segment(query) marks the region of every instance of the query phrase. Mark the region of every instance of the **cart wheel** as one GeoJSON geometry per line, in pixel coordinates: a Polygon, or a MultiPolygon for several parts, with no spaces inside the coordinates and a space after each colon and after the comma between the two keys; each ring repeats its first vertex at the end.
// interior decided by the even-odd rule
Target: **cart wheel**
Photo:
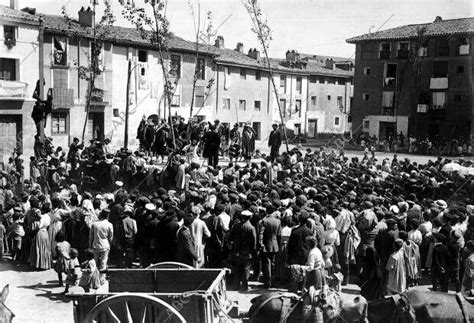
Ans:
{"type": "Polygon", "coordinates": [[[159,262],[161,263],[153,264],[152,264],[145,269],[189,269],[193,269],[195,268],[191,266],[183,263],[177,262],[159,262]]]}
{"type": "Polygon", "coordinates": [[[159,298],[150,296],[145,294],[127,293],[123,293],[106,298],[95,305],[85,318],[84,322],[88,323],[99,322],[112,322],[116,323],[125,322],[129,323],[138,322],[142,323],[149,322],[169,322],[186,323],[184,317],[174,308],[169,304],[159,298]]]}

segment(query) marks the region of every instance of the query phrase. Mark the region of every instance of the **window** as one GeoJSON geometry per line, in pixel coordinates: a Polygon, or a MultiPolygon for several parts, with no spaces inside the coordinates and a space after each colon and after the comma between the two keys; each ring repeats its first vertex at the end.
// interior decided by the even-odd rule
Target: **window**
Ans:
{"type": "Polygon", "coordinates": [[[90,47],[91,53],[91,64],[94,68],[97,75],[100,75],[103,70],[103,47],[101,42],[97,42],[91,41],[90,45],[92,46],[90,47]]]}
{"type": "Polygon", "coordinates": [[[328,95],[327,97],[328,101],[331,101],[331,95],[328,95]]]}
{"type": "Polygon", "coordinates": [[[388,59],[390,58],[391,48],[391,44],[389,43],[381,43],[380,47],[379,58],[382,59],[388,59]]]}
{"type": "Polygon", "coordinates": [[[174,107],[180,107],[180,95],[178,94],[174,94],[172,98],[171,106],[174,107]]]}
{"type": "Polygon", "coordinates": [[[280,78],[280,90],[282,93],[286,93],[286,77],[285,75],[281,75],[280,78]]]}
{"type": "Polygon", "coordinates": [[[245,111],[246,109],[246,100],[239,100],[239,110],[245,111]]]}
{"type": "Polygon", "coordinates": [[[336,78],[332,77],[326,77],[325,80],[326,82],[324,83],[331,84],[335,84],[336,80],[336,78]]]}
{"type": "Polygon", "coordinates": [[[56,65],[60,65],[64,66],[67,65],[67,54],[66,37],[54,36],[53,39],[53,44],[54,48],[53,53],[53,64],[56,65]]]}
{"type": "Polygon", "coordinates": [[[396,86],[397,82],[397,64],[385,64],[384,69],[384,86],[396,86]]]}
{"type": "Polygon", "coordinates": [[[240,75],[241,79],[246,79],[246,70],[243,68],[241,68],[240,71],[240,75]]]}
{"type": "Polygon", "coordinates": [[[299,114],[298,115],[298,117],[301,117],[301,112],[302,114],[301,109],[302,101],[298,99],[298,100],[295,101],[295,113],[299,114]]]}
{"type": "Polygon", "coordinates": [[[223,101],[223,109],[231,110],[230,109],[230,107],[231,103],[230,98],[224,98],[223,101]]]}
{"type": "Polygon", "coordinates": [[[255,139],[256,140],[261,140],[261,123],[259,122],[253,122],[252,125],[252,127],[256,134],[255,139]]]}
{"type": "Polygon", "coordinates": [[[428,41],[426,41],[422,44],[421,45],[418,50],[418,56],[421,57],[427,57],[428,51],[428,41]]]}
{"type": "Polygon", "coordinates": [[[255,75],[255,79],[258,81],[262,80],[261,79],[261,72],[260,70],[256,70],[255,75]]]}
{"type": "Polygon", "coordinates": [[[0,58],[0,80],[16,81],[16,59],[0,58]]]}
{"type": "Polygon", "coordinates": [[[463,94],[455,94],[454,97],[454,101],[460,103],[465,103],[469,101],[469,95],[463,94]]]}
{"type": "Polygon", "coordinates": [[[456,68],[456,73],[459,74],[464,74],[464,65],[458,65],[456,68]]]}
{"type": "Polygon", "coordinates": [[[296,91],[298,94],[302,94],[302,79],[301,77],[297,77],[296,80],[296,91]]]}
{"type": "Polygon", "coordinates": [[[339,126],[340,124],[340,117],[336,116],[334,119],[334,126],[339,126]]]}
{"type": "Polygon", "coordinates": [[[449,56],[449,40],[447,39],[439,39],[436,41],[437,49],[437,56],[449,56]]]}
{"type": "Polygon", "coordinates": [[[385,91],[381,94],[383,94],[382,99],[382,110],[381,114],[384,115],[394,115],[395,110],[394,107],[394,97],[395,99],[394,92],[392,91],[385,91]]]}
{"type": "Polygon", "coordinates": [[[311,96],[311,104],[312,106],[316,106],[317,102],[317,96],[311,96]]]}
{"type": "Polygon", "coordinates": [[[16,45],[16,27],[14,26],[4,25],[4,44],[10,49],[14,46],[16,45]]]}
{"type": "Polygon", "coordinates": [[[470,48],[469,43],[469,38],[463,37],[462,37],[458,39],[458,55],[469,55],[470,48]]]}
{"type": "Polygon", "coordinates": [[[280,99],[280,110],[284,118],[286,115],[286,100],[284,99],[280,99]]]}
{"type": "Polygon", "coordinates": [[[301,135],[301,124],[299,123],[295,123],[294,126],[294,134],[297,135],[301,135]]]}
{"type": "Polygon", "coordinates": [[[255,111],[260,111],[261,109],[261,101],[254,101],[254,107],[255,111]]]}
{"type": "Polygon", "coordinates": [[[204,80],[205,80],[205,76],[206,62],[204,58],[198,58],[196,65],[196,75],[197,79],[204,80]]]}
{"type": "Polygon", "coordinates": [[[173,54],[171,55],[170,64],[170,72],[169,70],[170,75],[176,78],[180,78],[181,76],[181,56],[179,55],[173,54]]]}
{"type": "Polygon", "coordinates": [[[433,77],[436,78],[443,78],[448,76],[449,61],[433,61],[433,77]]]}
{"type": "Polygon", "coordinates": [[[205,87],[203,86],[196,86],[195,91],[195,102],[194,106],[197,107],[203,107],[205,103],[205,87]]]}
{"type": "Polygon", "coordinates": [[[318,78],[317,76],[311,75],[309,78],[309,82],[312,83],[317,83],[318,79],[318,78]]]}
{"type": "Polygon", "coordinates": [[[146,50],[138,50],[138,61],[141,62],[147,62],[148,60],[148,54],[146,50]]]}
{"type": "Polygon", "coordinates": [[[343,108],[343,98],[342,96],[338,96],[337,99],[337,107],[343,108]]]}
{"type": "Polygon", "coordinates": [[[113,117],[119,117],[120,115],[119,109],[117,108],[113,108],[113,117]]]}
{"type": "Polygon", "coordinates": [[[364,75],[370,75],[371,69],[370,67],[365,67],[364,70],[364,75]]]}
{"type": "Polygon", "coordinates": [[[409,57],[410,42],[401,42],[399,44],[398,42],[398,47],[397,58],[404,59],[408,59],[409,57]]]}
{"type": "Polygon", "coordinates": [[[363,93],[363,99],[364,101],[368,101],[369,99],[369,94],[367,93],[363,93]]]}
{"type": "Polygon", "coordinates": [[[370,126],[370,120],[364,120],[363,123],[363,129],[365,130],[369,130],[370,126]]]}
{"type": "Polygon", "coordinates": [[[67,120],[68,114],[65,112],[52,112],[51,117],[52,124],[51,129],[51,133],[54,135],[58,135],[67,134],[67,120]]]}

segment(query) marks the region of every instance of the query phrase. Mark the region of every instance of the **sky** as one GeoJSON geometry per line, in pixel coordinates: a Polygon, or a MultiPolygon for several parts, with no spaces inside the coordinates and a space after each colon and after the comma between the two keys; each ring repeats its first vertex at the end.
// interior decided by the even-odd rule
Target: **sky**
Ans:
{"type": "MultiPolygon", "coordinates": [[[[301,53],[354,58],[355,45],[345,43],[345,40],[354,36],[404,25],[431,22],[438,16],[447,19],[466,17],[474,17],[474,1],[470,0],[258,0],[272,33],[272,40],[269,47],[270,57],[283,58],[287,50],[295,50],[301,53]]],[[[241,0],[200,0],[201,22],[205,22],[206,13],[211,10],[216,34],[224,37],[225,47],[234,49],[237,42],[243,42],[245,51],[259,46],[255,35],[251,30],[251,20],[241,0]]],[[[168,0],[167,16],[170,22],[170,30],[184,39],[193,40],[195,36],[194,22],[190,7],[191,2],[197,19],[198,0],[168,0]]],[[[61,6],[66,5],[67,10],[72,17],[77,17],[77,12],[81,6],[90,6],[91,0],[18,0],[20,9],[27,6],[37,8],[37,12],[61,15],[61,6]]],[[[118,0],[112,0],[114,13],[117,17],[117,25],[130,26],[121,16],[121,8],[118,0]]],[[[99,0],[98,15],[103,11],[103,0],[99,0]]],[[[0,0],[0,4],[9,5],[9,0],[0,0]]],[[[138,6],[144,4],[144,0],[135,0],[138,6]]]]}

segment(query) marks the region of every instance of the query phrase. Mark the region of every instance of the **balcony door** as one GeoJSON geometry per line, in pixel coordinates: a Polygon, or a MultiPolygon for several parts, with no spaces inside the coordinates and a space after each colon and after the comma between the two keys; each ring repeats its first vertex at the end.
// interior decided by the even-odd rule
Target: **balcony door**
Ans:
{"type": "Polygon", "coordinates": [[[8,161],[8,159],[12,154],[15,148],[21,150],[22,146],[21,125],[21,115],[0,115],[0,160],[5,166],[8,161]]]}

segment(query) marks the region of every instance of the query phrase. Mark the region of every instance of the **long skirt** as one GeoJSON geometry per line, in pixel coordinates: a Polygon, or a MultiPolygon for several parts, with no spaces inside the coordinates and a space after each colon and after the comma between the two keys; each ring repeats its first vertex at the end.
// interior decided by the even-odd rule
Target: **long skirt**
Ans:
{"type": "Polygon", "coordinates": [[[48,233],[50,241],[51,249],[51,253],[52,259],[56,259],[57,255],[56,254],[56,246],[57,244],[55,239],[58,232],[61,231],[62,227],[62,223],[61,221],[57,221],[52,223],[48,226],[48,233]]]}
{"type": "Polygon", "coordinates": [[[52,260],[51,255],[51,247],[48,233],[46,228],[41,228],[37,233],[32,242],[30,253],[29,264],[33,267],[40,269],[46,270],[51,268],[51,264],[52,260]]]}

